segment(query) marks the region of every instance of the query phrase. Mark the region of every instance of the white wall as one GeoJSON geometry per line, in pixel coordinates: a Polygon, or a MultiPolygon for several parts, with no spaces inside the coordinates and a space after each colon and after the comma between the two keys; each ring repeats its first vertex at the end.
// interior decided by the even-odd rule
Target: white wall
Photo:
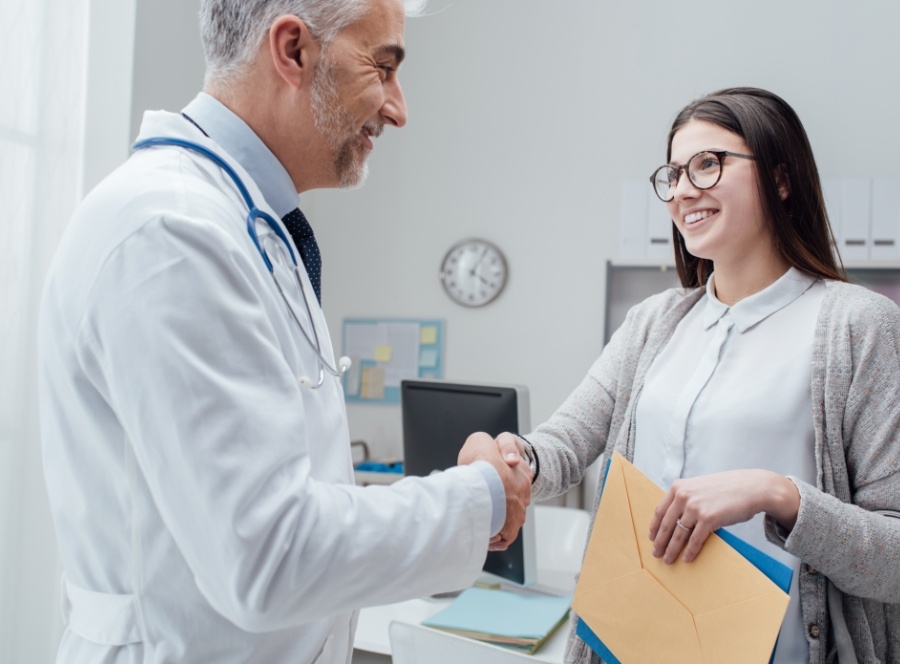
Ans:
{"type": "MultiPolygon", "coordinates": [[[[679,109],[698,95],[726,86],[750,85],[768,88],[790,101],[806,124],[823,176],[900,176],[900,89],[896,75],[900,62],[900,3],[882,0],[853,3],[848,0],[761,0],[751,3],[716,0],[565,2],[510,0],[432,0],[435,15],[407,21],[407,61],[400,70],[411,118],[404,130],[387,130],[375,147],[369,184],[355,192],[313,192],[304,198],[324,255],[324,303],[338,348],[344,317],[382,316],[444,318],[447,322],[446,377],[523,383],[531,389],[533,423],[544,420],[578,383],[602,348],[605,260],[616,258],[621,180],[644,178],[663,161],[667,128],[679,109]],[[507,289],[496,302],[475,311],[456,306],[444,295],[436,275],[442,255],[453,242],[470,234],[486,237],[505,250],[512,274],[507,289]]],[[[353,405],[350,410],[352,436],[370,439],[382,455],[400,454],[400,422],[397,408],[353,405]]]]}
{"type": "Polygon", "coordinates": [[[132,103],[130,110],[131,139],[137,136],[143,114],[147,110],[163,110],[179,111],[195,96],[202,86],[204,69],[203,51],[200,42],[198,17],[199,0],[135,0],[137,7],[134,55],[132,103]]]}
{"type": "Polygon", "coordinates": [[[23,213],[9,215],[10,225],[20,231],[16,238],[26,249],[22,255],[20,246],[8,246],[5,259],[14,265],[24,257],[25,267],[13,273],[15,289],[25,304],[12,310],[14,319],[2,323],[25,331],[11,337],[17,363],[0,374],[7,400],[2,404],[16,424],[11,431],[3,431],[0,459],[0,663],[35,664],[54,661],[63,623],[59,608],[60,574],[55,536],[43,478],[37,407],[37,375],[27,368],[37,365],[34,332],[44,275],[66,220],[85,191],[126,156],[134,17],[134,0],[90,0],[61,4],[50,0],[32,4],[33,23],[26,12],[14,17],[12,28],[19,40],[0,60],[23,70],[32,88],[14,98],[22,114],[34,113],[23,125],[36,134],[32,142],[22,141],[34,154],[21,160],[20,189],[4,191],[16,211],[20,198],[27,201],[23,213]]]}

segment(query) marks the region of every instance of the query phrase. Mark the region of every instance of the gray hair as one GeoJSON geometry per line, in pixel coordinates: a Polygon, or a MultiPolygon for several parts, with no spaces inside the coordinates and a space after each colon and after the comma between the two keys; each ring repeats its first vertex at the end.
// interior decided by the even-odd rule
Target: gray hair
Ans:
{"type": "MultiPolygon", "coordinates": [[[[200,32],[206,60],[205,83],[226,85],[241,74],[255,56],[271,25],[281,15],[296,15],[304,21],[312,34],[326,46],[346,27],[361,17],[367,10],[372,0],[200,0],[200,32]]],[[[404,0],[406,15],[420,14],[427,0],[404,0]]]]}

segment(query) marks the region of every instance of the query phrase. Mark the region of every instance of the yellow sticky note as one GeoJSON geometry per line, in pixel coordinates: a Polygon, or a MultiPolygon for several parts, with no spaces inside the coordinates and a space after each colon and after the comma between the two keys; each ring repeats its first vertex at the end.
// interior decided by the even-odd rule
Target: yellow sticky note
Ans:
{"type": "Polygon", "coordinates": [[[369,366],[362,368],[362,375],[360,393],[360,397],[364,399],[383,399],[385,395],[384,376],[384,367],[373,367],[369,366]]]}
{"type": "Polygon", "coordinates": [[[437,341],[437,328],[434,326],[422,326],[420,333],[420,344],[435,344],[437,341]]]}
{"type": "Polygon", "coordinates": [[[374,357],[375,361],[383,363],[390,362],[392,354],[392,350],[391,346],[386,344],[377,345],[375,349],[375,353],[374,357]]]}

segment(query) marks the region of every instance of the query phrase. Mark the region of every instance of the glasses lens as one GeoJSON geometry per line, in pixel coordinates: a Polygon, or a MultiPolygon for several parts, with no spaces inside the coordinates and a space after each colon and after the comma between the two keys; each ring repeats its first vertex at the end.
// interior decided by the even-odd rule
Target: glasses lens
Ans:
{"type": "Polygon", "coordinates": [[[700,189],[707,189],[713,186],[718,182],[721,171],[721,164],[717,155],[710,152],[701,152],[693,157],[689,163],[688,168],[689,177],[696,187],[700,189]]]}
{"type": "Polygon", "coordinates": [[[653,186],[658,197],[664,201],[669,201],[672,197],[672,192],[669,190],[675,186],[677,177],[677,170],[670,166],[661,166],[655,173],[653,179],[653,186]]]}

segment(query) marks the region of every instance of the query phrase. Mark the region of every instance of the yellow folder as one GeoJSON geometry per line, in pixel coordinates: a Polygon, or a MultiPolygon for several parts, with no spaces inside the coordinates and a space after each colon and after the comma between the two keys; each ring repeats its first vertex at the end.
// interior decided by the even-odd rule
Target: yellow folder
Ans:
{"type": "Polygon", "coordinates": [[[715,533],[710,536],[697,559],[689,564],[679,560],[670,566],[652,556],[652,542],[647,538],[654,509],[665,493],[618,453],[613,454],[572,606],[602,643],[622,664],[651,662],[765,664],[769,661],[790,596],[715,533]]]}

